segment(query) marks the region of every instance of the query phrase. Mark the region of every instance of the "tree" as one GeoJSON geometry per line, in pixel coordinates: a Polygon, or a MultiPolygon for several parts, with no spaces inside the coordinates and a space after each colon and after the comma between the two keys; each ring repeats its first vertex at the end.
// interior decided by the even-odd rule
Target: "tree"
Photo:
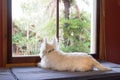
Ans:
{"type": "Polygon", "coordinates": [[[20,4],[19,5],[20,8],[23,14],[19,19],[13,19],[13,22],[15,26],[13,26],[13,28],[14,30],[16,25],[17,27],[16,32],[15,34],[13,30],[13,35],[12,40],[15,45],[19,48],[19,50],[17,49],[16,53],[17,55],[20,51],[21,53],[21,55],[28,55],[37,54],[39,53],[39,49],[40,43],[41,40],[44,36],[49,35],[49,37],[53,36],[55,32],[55,27],[54,29],[55,21],[55,17],[53,17],[50,19],[49,20],[50,15],[48,14],[49,12],[45,14],[45,12],[46,4],[49,3],[49,0],[22,0],[20,4]],[[42,9],[42,13],[41,11],[42,9]]]}
{"type": "MultiPolygon", "coordinates": [[[[89,52],[90,44],[90,18],[89,16],[91,15],[84,13],[86,12],[81,12],[81,14],[78,6],[76,3],[76,0],[62,0],[62,1],[64,4],[64,17],[63,19],[65,20],[61,20],[63,32],[63,37],[64,49],[63,47],[62,49],[66,51],[78,51],[89,52]],[[77,11],[76,12],[72,11],[74,12],[70,13],[70,9],[73,5],[75,8],[73,8],[77,11]],[[68,50],[66,50],[64,48],[65,48],[66,46],[66,49],[68,48],[68,50]]],[[[87,0],[84,2],[87,3],[87,0]]]]}

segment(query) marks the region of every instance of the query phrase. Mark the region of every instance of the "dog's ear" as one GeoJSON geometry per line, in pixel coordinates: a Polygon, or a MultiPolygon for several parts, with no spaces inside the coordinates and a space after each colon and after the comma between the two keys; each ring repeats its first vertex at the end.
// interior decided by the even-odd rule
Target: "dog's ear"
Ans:
{"type": "Polygon", "coordinates": [[[56,47],[58,45],[58,41],[56,37],[54,37],[53,42],[53,43],[56,47]]]}
{"type": "Polygon", "coordinates": [[[39,40],[42,44],[44,41],[43,37],[42,39],[39,40]]]}
{"type": "Polygon", "coordinates": [[[47,38],[45,37],[43,42],[46,44],[47,44],[47,38]]]}

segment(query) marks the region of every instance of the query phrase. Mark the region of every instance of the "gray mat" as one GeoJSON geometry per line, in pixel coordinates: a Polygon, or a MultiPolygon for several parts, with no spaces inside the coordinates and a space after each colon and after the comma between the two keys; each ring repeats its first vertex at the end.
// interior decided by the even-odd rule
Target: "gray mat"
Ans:
{"type": "Polygon", "coordinates": [[[120,80],[120,65],[107,62],[102,62],[103,65],[107,67],[110,67],[114,70],[110,71],[98,71],[96,70],[88,72],[69,72],[65,71],[63,72],[51,70],[47,70],[36,67],[19,67],[11,68],[12,73],[14,73],[16,78],[19,80],[120,80]]]}
{"type": "Polygon", "coordinates": [[[9,69],[0,69],[0,80],[15,80],[14,76],[9,69]]]}

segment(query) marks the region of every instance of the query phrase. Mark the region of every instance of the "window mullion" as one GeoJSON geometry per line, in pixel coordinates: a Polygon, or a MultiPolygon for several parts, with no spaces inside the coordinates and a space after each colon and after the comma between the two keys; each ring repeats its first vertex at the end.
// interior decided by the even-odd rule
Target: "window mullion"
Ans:
{"type": "Polygon", "coordinates": [[[56,0],[57,5],[55,6],[57,6],[56,13],[56,36],[58,39],[59,41],[59,0],[56,0]]]}

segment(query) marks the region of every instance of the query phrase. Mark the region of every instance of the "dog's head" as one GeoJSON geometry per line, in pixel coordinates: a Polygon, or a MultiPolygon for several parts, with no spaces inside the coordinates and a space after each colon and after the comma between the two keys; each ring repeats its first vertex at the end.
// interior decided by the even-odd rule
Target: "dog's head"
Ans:
{"type": "Polygon", "coordinates": [[[47,38],[43,39],[43,40],[41,44],[40,51],[40,56],[41,58],[45,56],[58,48],[58,43],[56,38],[54,38],[54,40],[50,42],[47,41],[47,38]]]}

